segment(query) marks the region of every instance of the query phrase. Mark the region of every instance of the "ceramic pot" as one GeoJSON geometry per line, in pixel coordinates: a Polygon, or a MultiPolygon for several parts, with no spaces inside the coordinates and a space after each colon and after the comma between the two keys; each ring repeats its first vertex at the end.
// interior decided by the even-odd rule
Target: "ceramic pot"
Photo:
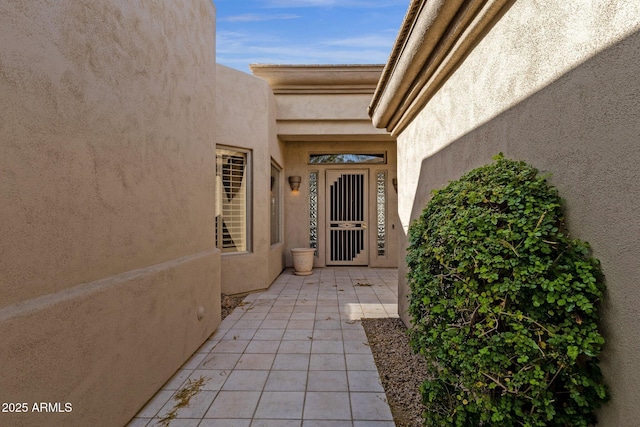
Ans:
{"type": "Polygon", "coordinates": [[[291,253],[293,258],[294,270],[294,274],[304,276],[312,274],[313,263],[314,259],[315,249],[311,248],[292,248],[291,253]]]}

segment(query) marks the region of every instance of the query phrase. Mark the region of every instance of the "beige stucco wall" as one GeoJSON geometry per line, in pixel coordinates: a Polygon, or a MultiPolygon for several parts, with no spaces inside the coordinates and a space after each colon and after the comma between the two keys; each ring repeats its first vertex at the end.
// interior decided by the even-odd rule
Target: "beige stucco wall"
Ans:
{"type": "MultiPolygon", "coordinates": [[[[229,294],[243,293],[267,288],[284,268],[283,259],[284,242],[272,246],[270,240],[270,194],[271,158],[281,167],[284,167],[284,160],[280,144],[277,139],[275,131],[275,101],[269,85],[263,80],[250,75],[221,65],[217,65],[216,103],[216,144],[250,150],[252,166],[252,185],[251,250],[245,253],[231,253],[222,255],[222,292],[229,294]]],[[[284,190],[284,179],[281,175],[280,187],[284,190]]]]}
{"type": "MultiPolygon", "coordinates": [[[[640,217],[637,212],[640,198],[640,142],[640,101],[640,4],[634,0],[577,2],[520,0],[515,2],[398,138],[399,215],[403,226],[402,246],[406,246],[405,233],[410,221],[418,216],[428,200],[432,189],[439,188],[473,168],[491,162],[491,157],[500,152],[511,158],[525,160],[551,176],[551,181],[566,200],[567,224],[573,236],[591,242],[595,256],[601,260],[608,287],[603,313],[603,329],[607,342],[602,365],[607,382],[611,388],[612,400],[600,412],[600,426],[634,426],[640,417],[640,333],[637,324],[640,289],[638,285],[640,250],[640,217]]],[[[405,270],[400,268],[400,311],[407,322],[405,270]]],[[[398,256],[404,257],[406,248],[402,247],[398,256]]]]}
{"type": "Polygon", "coordinates": [[[310,246],[310,235],[309,173],[316,170],[319,174],[318,189],[318,252],[314,262],[315,267],[325,266],[325,174],[327,169],[367,169],[369,176],[369,202],[368,235],[370,255],[366,262],[371,267],[397,267],[397,235],[395,231],[399,224],[397,216],[397,195],[391,182],[396,176],[396,141],[384,130],[375,128],[368,117],[367,108],[383,67],[379,65],[279,65],[255,64],[250,67],[254,75],[267,81],[275,96],[275,121],[277,138],[285,153],[284,186],[284,248],[285,266],[290,267],[294,266],[290,249],[310,246]],[[349,153],[386,153],[387,163],[378,165],[309,165],[309,153],[349,153]],[[377,171],[385,171],[387,179],[387,240],[386,255],[377,256],[375,179],[377,171]],[[302,180],[299,191],[292,191],[288,182],[289,176],[300,176],[302,180]]]}
{"type": "Polygon", "coordinates": [[[125,424],[216,328],[220,320],[220,256],[214,246],[214,167],[215,36],[214,7],[209,0],[98,1],[53,1],[7,0],[0,3],[0,337],[0,393],[3,402],[70,402],[73,412],[64,414],[0,414],[0,425],[112,426],[125,424]]]}
{"type": "Polygon", "coordinates": [[[276,95],[277,109],[278,134],[283,140],[296,142],[307,140],[331,141],[338,140],[348,142],[356,140],[361,141],[388,141],[392,140],[386,131],[374,128],[367,114],[367,107],[371,98],[371,93],[352,93],[330,94],[301,93],[299,94],[280,94],[276,95]]]}
{"type": "Polygon", "coordinates": [[[286,266],[293,266],[290,248],[309,247],[309,220],[310,216],[309,191],[309,175],[311,171],[318,171],[318,253],[314,262],[314,266],[326,266],[325,248],[326,232],[325,228],[326,190],[326,170],[367,169],[369,178],[369,213],[368,228],[369,250],[368,266],[373,267],[397,267],[397,231],[400,225],[397,215],[397,195],[391,182],[396,176],[396,151],[395,142],[368,142],[356,141],[346,142],[342,141],[326,142],[314,141],[312,142],[288,142],[286,148],[287,176],[301,176],[302,180],[299,191],[293,193],[287,183],[285,194],[286,242],[286,266]],[[369,165],[358,164],[354,165],[328,165],[308,164],[310,153],[345,153],[343,152],[387,153],[387,164],[369,165]],[[376,200],[375,185],[377,172],[385,172],[387,179],[386,191],[387,199],[387,240],[386,255],[378,256],[376,252],[376,200]]]}

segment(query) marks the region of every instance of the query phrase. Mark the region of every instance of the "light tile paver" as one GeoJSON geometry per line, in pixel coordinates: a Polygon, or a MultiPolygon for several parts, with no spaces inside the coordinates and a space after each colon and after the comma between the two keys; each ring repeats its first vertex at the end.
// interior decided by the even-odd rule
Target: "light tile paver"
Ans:
{"type": "Polygon", "coordinates": [[[153,418],[164,406],[169,400],[173,396],[174,392],[167,390],[160,390],[143,408],[137,415],[137,417],[144,418],[153,418]]]}
{"type": "Polygon", "coordinates": [[[309,354],[311,351],[312,341],[307,339],[303,341],[299,340],[293,340],[283,341],[280,345],[278,349],[278,353],[290,353],[309,354]]]}
{"type": "Polygon", "coordinates": [[[309,371],[307,389],[309,391],[329,391],[344,392],[349,391],[349,388],[347,380],[347,372],[343,370],[327,371],[309,371]]]}
{"type": "Polygon", "coordinates": [[[308,371],[304,370],[299,371],[289,370],[272,370],[269,375],[267,382],[264,388],[265,391],[306,391],[308,371]]]}
{"type": "Polygon", "coordinates": [[[307,370],[309,367],[309,354],[304,354],[281,353],[277,354],[273,365],[273,369],[282,370],[307,370]]]}
{"type": "Polygon", "coordinates": [[[271,419],[254,419],[252,423],[251,422],[251,427],[300,427],[300,420],[271,419]]]}
{"type": "Polygon", "coordinates": [[[345,354],[346,360],[347,369],[352,370],[368,370],[377,371],[377,369],[373,356],[370,354],[345,354]]]}
{"type": "Polygon", "coordinates": [[[340,354],[344,353],[344,346],[342,341],[333,341],[319,340],[315,340],[312,345],[311,352],[314,353],[336,353],[340,354]]]}
{"type": "Polygon", "coordinates": [[[254,340],[256,341],[251,341],[245,350],[245,353],[276,353],[280,343],[279,341],[254,340]]]}
{"type": "Polygon", "coordinates": [[[348,373],[348,378],[349,390],[353,392],[384,392],[384,388],[383,388],[377,371],[358,371],[350,370],[348,373]]]}
{"type": "Polygon", "coordinates": [[[353,420],[369,420],[386,421],[393,420],[391,412],[384,393],[370,393],[352,392],[350,395],[352,411],[353,411],[353,420]]]}
{"type": "Polygon", "coordinates": [[[273,364],[275,357],[275,353],[246,353],[241,356],[236,365],[236,369],[251,370],[270,370],[273,364]]]}
{"type": "Polygon", "coordinates": [[[351,341],[345,340],[343,342],[344,352],[352,354],[371,354],[370,348],[366,340],[355,341],[351,341]]]}
{"type": "Polygon", "coordinates": [[[235,353],[237,354],[229,353],[217,353],[213,352],[208,355],[200,365],[197,369],[233,369],[240,358],[243,354],[235,353]]]}
{"type": "Polygon", "coordinates": [[[221,389],[227,378],[229,371],[225,370],[213,370],[195,369],[191,374],[188,379],[192,381],[192,382],[197,381],[201,378],[204,378],[204,383],[201,388],[203,390],[213,391],[217,391],[221,389]]]}
{"type": "Polygon", "coordinates": [[[252,420],[250,419],[239,419],[236,418],[232,419],[203,419],[200,423],[198,427],[250,427],[252,420]]]}
{"type": "Polygon", "coordinates": [[[284,334],[283,340],[297,340],[312,339],[313,335],[313,329],[290,329],[292,330],[287,329],[284,334]]]}
{"type": "Polygon", "coordinates": [[[191,399],[188,406],[179,409],[170,424],[175,427],[392,427],[394,423],[360,318],[365,317],[397,317],[397,269],[341,268],[316,268],[311,276],[296,276],[286,269],[266,291],[247,295],[243,304],[226,317],[217,330],[149,401],[128,425],[134,427],[155,425],[176,406],[173,395],[190,381],[205,379],[201,388],[191,399]]]}
{"type": "Polygon", "coordinates": [[[185,406],[179,407],[180,399],[171,398],[159,412],[157,417],[164,418],[175,409],[175,418],[197,418],[202,419],[204,415],[216,396],[218,392],[214,391],[201,391],[190,398],[189,405],[185,406]]]}
{"type": "Polygon", "coordinates": [[[255,416],[255,418],[264,419],[301,419],[305,398],[305,392],[264,391],[260,400],[255,416]]]}
{"type": "Polygon", "coordinates": [[[320,354],[311,354],[309,370],[319,370],[323,371],[336,370],[346,370],[345,359],[344,354],[334,354],[322,353],[320,354]]]}
{"type": "Polygon", "coordinates": [[[192,373],[193,369],[181,369],[173,375],[173,377],[169,380],[162,386],[162,390],[170,390],[174,391],[179,389],[185,381],[192,373]]]}
{"type": "Polygon", "coordinates": [[[223,418],[227,419],[236,418],[253,418],[254,413],[262,392],[254,391],[220,391],[204,418],[223,418]]]}
{"type": "MultiPolygon", "coordinates": [[[[234,339],[223,339],[214,347],[217,354],[218,353],[243,353],[245,349],[250,342],[250,340],[234,339]]],[[[206,356],[201,359],[203,359],[207,356],[206,356]]]]}
{"type": "Polygon", "coordinates": [[[233,328],[228,330],[226,334],[223,336],[222,340],[218,341],[218,343],[227,340],[249,340],[253,339],[255,334],[256,334],[256,330],[252,329],[247,329],[233,328]]]}
{"type": "Polygon", "coordinates": [[[341,392],[315,392],[307,391],[306,396],[304,410],[303,419],[330,420],[352,420],[349,400],[349,394],[341,392]]]}
{"type": "Polygon", "coordinates": [[[350,421],[333,421],[311,420],[304,420],[302,426],[303,427],[353,427],[352,422],[350,421]]]}
{"type": "Polygon", "coordinates": [[[282,339],[285,331],[285,329],[258,329],[253,336],[253,340],[272,341],[278,341],[282,339]]]}
{"type": "MultiPolygon", "coordinates": [[[[353,422],[353,427],[395,427],[395,423],[392,421],[357,421],[357,420],[353,422]]],[[[303,425],[303,427],[306,427],[306,425],[303,425]]]]}
{"type": "Polygon", "coordinates": [[[222,390],[229,391],[259,391],[263,390],[266,381],[269,374],[269,370],[240,370],[236,369],[229,374],[227,379],[222,388],[222,390]]]}

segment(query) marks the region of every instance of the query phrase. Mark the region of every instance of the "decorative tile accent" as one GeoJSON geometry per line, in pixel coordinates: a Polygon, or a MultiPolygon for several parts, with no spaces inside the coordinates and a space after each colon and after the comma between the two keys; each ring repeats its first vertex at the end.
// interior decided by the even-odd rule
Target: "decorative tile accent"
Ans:
{"type": "Polygon", "coordinates": [[[377,192],[376,196],[377,204],[377,253],[378,257],[384,257],[386,253],[386,172],[377,172],[376,187],[377,192]]]}
{"type": "Polygon", "coordinates": [[[318,248],[318,171],[311,171],[309,177],[309,209],[310,213],[309,228],[309,240],[310,248],[318,248]]]}

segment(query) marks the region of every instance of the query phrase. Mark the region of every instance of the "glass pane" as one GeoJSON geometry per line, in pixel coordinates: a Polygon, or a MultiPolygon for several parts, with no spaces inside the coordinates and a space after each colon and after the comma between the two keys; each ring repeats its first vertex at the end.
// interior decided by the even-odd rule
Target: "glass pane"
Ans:
{"type": "Polygon", "coordinates": [[[314,248],[317,249],[318,245],[318,172],[313,170],[310,174],[309,184],[310,188],[309,208],[310,214],[310,231],[309,240],[310,248],[314,248]]]}
{"type": "Polygon", "coordinates": [[[378,172],[376,185],[377,193],[377,256],[385,256],[386,250],[386,172],[378,172]]]}
{"type": "Polygon", "coordinates": [[[343,153],[341,154],[310,154],[309,163],[314,164],[386,164],[385,153],[373,154],[343,153]]]}
{"type": "Polygon", "coordinates": [[[280,239],[280,186],[279,188],[280,180],[280,171],[273,163],[271,166],[270,193],[270,220],[271,244],[279,243],[280,239]]]}
{"type": "Polygon", "coordinates": [[[217,161],[216,176],[217,202],[216,239],[217,247],[223,252],[238,252],[247,251],[247,153],[228,149],[216,149],[216,156],[217,161]]]}

